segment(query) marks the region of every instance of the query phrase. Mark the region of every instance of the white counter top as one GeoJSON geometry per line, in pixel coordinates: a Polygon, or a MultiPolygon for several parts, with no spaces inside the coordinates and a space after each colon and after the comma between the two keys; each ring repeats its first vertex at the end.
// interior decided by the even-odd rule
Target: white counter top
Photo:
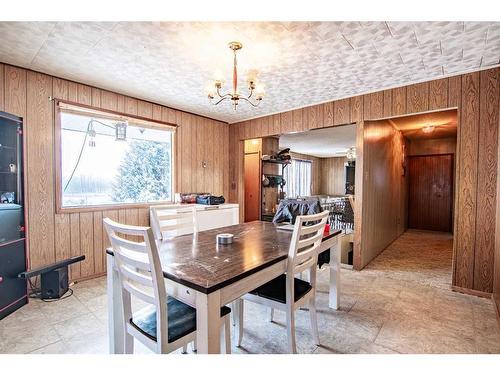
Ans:
{"type": "Polygon", "coordinates": [[[219,205],[207,205],[199,204],[191,203],[193,204],[187,203],[177,203],[179,204],[175,204],[167,205],[176,208],[189,208],[195,206],[198,210],[203,211],[201,210],[220,209],[239,208],[239,204],[235,203],[226,203],[219,205]]]}

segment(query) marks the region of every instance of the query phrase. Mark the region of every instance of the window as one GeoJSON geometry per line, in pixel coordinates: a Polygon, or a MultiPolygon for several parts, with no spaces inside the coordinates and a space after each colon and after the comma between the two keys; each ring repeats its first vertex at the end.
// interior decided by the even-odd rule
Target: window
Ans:
{"type": "Polygon", "coordinates": [[[60,180],[60,208],[95,206],[130,203],[142,203],[172,200],[172,151],[174,127],[163,126],[138,119],[76,109],[71,106],[67,108],[61,101],[59,105],[60,134],[59,176],[60,180]]]}
{"type": "Polygon", "coordinates": [[[312,182],[311,175],[312,165],[311,161],[300,160],[292,159],[291,164],[284,169],[284,178],[286,182],[284,189],[287,198],[296,198],[302,196],[311,196],[311,186],[312,182]]]}

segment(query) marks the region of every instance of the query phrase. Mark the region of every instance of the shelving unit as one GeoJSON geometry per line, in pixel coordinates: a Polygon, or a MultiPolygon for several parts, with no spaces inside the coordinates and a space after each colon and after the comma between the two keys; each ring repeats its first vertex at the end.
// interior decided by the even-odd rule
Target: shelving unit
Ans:
{"type": "Polygon", "coordinates": [[[19,273],[26,271],[27,266],[26,257],[26,250],[23,181],[23,140],[22,129],[23,123],[21,118],[4,112],[0,112],[0,195],[4,194],[5,203],[0,203],[0,320],[28,302],[26,281],[17,277],[19,273]]]}
{"type": "MultiPolygon", "coordinates": [[[[265,186],[263,184],[261,191],[261,221],[272,221],[273,218],[276,211],[276,207],[279,202],[284,196],[283,185],[278,183],[277,185],[265,186]]],[[[263,178],[268,177],[275,179],[283,178],[284,169],[291,163],[289,161],[269,160],[261,160],[261,167],[263,178]]]]}

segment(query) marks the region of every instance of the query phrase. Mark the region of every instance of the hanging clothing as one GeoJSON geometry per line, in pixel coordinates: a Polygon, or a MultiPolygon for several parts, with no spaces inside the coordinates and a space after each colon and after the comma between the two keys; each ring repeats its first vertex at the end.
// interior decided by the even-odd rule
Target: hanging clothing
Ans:
{"type": "MultiPolygon", "coordinates": [[[[317,199],[302,200],[298,199],[284,199],[280,201],[276,214],[273,219],[273,223],[289,222],[293,224],[295,223],[295,217],[302,215],[309,215],[319,213],[323,211],[319,200],[317,199]]],[[[322,264],[328,264],[330,260],[329,248],[318,255],[318,265],[321,269],[322,264]]]]}

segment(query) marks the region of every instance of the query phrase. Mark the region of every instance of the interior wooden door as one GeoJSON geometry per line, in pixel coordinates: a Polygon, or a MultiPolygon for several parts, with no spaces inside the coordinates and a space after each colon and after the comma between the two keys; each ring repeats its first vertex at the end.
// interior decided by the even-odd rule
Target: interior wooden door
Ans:
{"type": "Polygon", "coordinates": [[[452,154],[438,155],[410,156],[408,160],[409,181],[408,198],[408,228],[448,232],[452,231],[453,158],[452,154]]]}
{"type": "Polygon", "coordinates": [[[244,173],[245,195],[245,202],[244,206],[245,214],[245,222],[255,221],[260,219],[260,186],[261,182],[260,169],[260,152],[245,154],[244,163],[244,173]]]}

